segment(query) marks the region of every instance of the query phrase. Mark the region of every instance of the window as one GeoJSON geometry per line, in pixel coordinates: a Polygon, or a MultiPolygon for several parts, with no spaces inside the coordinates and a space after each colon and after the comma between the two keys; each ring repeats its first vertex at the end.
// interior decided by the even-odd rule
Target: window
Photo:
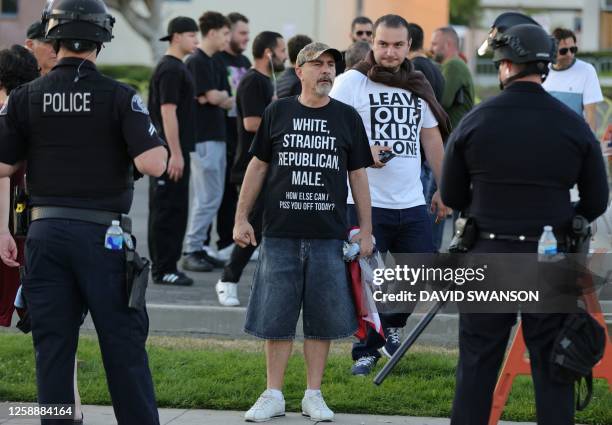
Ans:
{"type": "Polygon", "coordinates": [[[18,11],[18,0],[0,0],[0,15],[16,15],[18,11]]]}

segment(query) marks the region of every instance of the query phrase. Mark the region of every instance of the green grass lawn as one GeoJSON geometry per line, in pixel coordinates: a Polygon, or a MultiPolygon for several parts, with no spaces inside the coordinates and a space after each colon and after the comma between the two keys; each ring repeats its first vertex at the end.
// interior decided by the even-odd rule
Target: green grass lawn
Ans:
{"type": "MultiPolygon", "coordinates": [[[[159,407],[247,410],[265,387],[265,365],[260,343],[251,341],[229,341],[152,337],[149,341],[149,353],[159,407]]],[[[369,378],[355,378],[350,375],[349,345],[345,343],[333,346],[325,376],[323,389],[327,402],[336,412],[449,417],[454,389],[454,371],[457,351],[418,347],[405,358],[381,387],[375,387],[369,378]]],[[[35,401],[34,360],[30,336],[10,333],[0,333],[0,400],[21,401],[35,401]]],[[[89,336],[82,336],[78,356],[79,362],[78,375],[80,392],[85,404],[110,405],[100,354],[96,340],[89,336]]],[[[517,421],[536,421],[531,380],[526,378],[515,382],[503,419],[517,421]]],[[[603,381],[596,381],[593,400],[587,410],[577,415],[578,423],[603,425],[612,423],[612,395],[603,381]]],[[[301,351],[301,344],[297,344],[295,352],[290,361],[284,392],[288,411],[298,411],[305,384],[304,360],[301,351]]]]}

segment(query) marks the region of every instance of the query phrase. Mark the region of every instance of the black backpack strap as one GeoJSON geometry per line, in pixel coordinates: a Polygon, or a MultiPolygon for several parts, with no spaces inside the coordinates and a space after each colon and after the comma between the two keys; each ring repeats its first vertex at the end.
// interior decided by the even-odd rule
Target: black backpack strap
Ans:
{"type": "Polygon", "coordinates": [[[581,411],[585,409],[591,401],[593,390],[593,376],[591,371],[587,376],[583,377],[576,381],[576,390],[577,394],[576,401],[576,410],[581,411]],[[583,401],[581,399],[581,383],[583,378],[586,384],[586,394],[583,401]]]}

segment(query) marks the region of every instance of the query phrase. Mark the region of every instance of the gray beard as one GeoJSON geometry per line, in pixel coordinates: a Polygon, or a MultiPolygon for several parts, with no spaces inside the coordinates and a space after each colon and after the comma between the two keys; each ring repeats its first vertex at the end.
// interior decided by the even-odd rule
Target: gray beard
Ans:
{"type": "Polygon", "coordinates": [[[327,85],[317,84],[315,88],[315,93],[319,96],[323,97],[329,95],[330,92],[332,88],[332,85],[327,85]]]}

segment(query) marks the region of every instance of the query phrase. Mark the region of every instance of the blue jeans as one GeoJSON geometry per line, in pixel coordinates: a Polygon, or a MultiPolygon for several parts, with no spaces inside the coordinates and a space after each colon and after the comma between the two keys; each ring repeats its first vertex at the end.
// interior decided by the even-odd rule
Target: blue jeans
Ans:
{"type": "Polygon", "coordinates": [[[357,322],[354,304],[347,277],[346,266],[342,258],[342,240],[332,239],[300,239],[264,237],[261,246],[257,268],[253,280],[252,290],[249,302],[244,331],[252,335],[269,340],[292,340],[295,336],[295,331],[300,312],[303,309],[303,327],[304,337],[308,339],[340,339],[353,335],[357,328],[357,322]]]}
{"type": "MultiPolygon", "coordinates": [[[[372,207],[372,216],[373,234],[376,240],[376,247],[382,253],[431,253],[435,252],[432,240],[430,220],[425,204],[405,209],[389,209],[372,207]]],[[[365,340],[359,341],[353,345],[352,354],[354,360],[364,356],[373,356],[380,357],[378,350],[384,345],[385,341],[373,328],[368,328],[368,334],[365,340]]],[[[394,314],[381,314],[381,321],[384,328],[395,327],[404,327],[410,313],[396,313],[394,314]]],[[[348,220],[351,225],[358,225],[355,205],[348,205],[348,220]]]]}
{"type": "Polygon", "coordinates": [[[444,220],[438,223],[435,222],[436,214],[432,214],[429,209],[433,195],[437,190],[437,186],[432,171],[426,162],[422,164],[421,179],[425,198],[428,209],[428,213],[431,221],[433,244],[437,252],[441,248],[446,220],[444,220]]]}

